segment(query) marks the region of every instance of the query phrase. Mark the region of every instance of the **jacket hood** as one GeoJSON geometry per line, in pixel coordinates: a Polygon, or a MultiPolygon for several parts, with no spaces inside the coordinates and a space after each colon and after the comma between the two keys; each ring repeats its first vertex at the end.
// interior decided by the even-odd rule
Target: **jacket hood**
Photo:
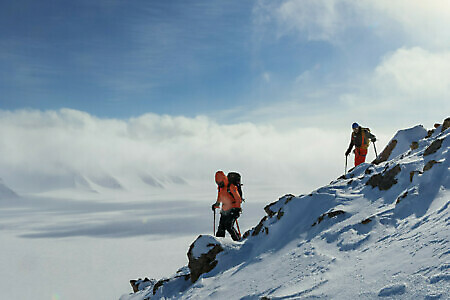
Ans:
{"type": "Polygon", "coordinates": [[[215,179],[216,183],[219,187],[223,186],[227,186],[228,184],[228,179],[226,175],[225,175],[223,171],[217,171],[215,175],[215,179]]]}

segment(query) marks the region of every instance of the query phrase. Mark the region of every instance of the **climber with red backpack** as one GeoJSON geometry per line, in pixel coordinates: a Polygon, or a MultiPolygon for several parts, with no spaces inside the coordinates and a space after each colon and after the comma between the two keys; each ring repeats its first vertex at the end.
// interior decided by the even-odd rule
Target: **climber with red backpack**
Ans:
{"type": "Polygon", "coordinates": [[[231,172],[226,176],[223,171],[217,171],[215,175],[215,180],[218,187],[218,192],[217,201],[211,206],[215,216],[215,209],[220,207],[220,203],[222,203],[222,208],[220,212],[221,218],[220,216],[219,226],[216,235],[218,237],[225,237],[225,231],[228,231],[234,241],[240,240],[240,232],[235,229],[234,225],[239,217],[241,212],[242,192],[240,180],[241,178],[240,174],[235,172],[231,172]]]}
{"type": "Polygon", "coordinates": [[[371,133],[369,128],[365,128],[361,127],[358,123],[353,123],[352,126],[353,131],[351,137],[351,141],[349,146],[345,154],[346,158],[349,155],[354,145],[356,150],[354,150],[355,156],[355,167],[364,162],[365,162],[366,157],[368,150],[367,151],[370,141],[375,142],[377,138],[371,133]]]}

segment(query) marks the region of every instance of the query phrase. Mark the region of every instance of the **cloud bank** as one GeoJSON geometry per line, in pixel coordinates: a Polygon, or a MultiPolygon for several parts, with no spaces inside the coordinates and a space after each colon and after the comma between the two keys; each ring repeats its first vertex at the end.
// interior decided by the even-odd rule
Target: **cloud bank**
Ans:
{"type": "Polygon", "coordinates": [[[292,129],[281,131],[272,126],[241,123],[230,125],[221,125],[204,116],[193,118],[148,114],[126,120],[110,119],[101,119],[84,112],[68,109],[56,111],[21,110],[0,112],[0,178],[16,191],[29,192],[68,188],[133,190],[143,187],[157,189],[165,186],[197,183],[210,185],[214,191],[213,174],[220,169],[227,171],[236,170],[243,174],[245,184],[264,186],[295,186],[295,190],[305,192],[339,174],[334,152],[329,154],[328,148],[332,145],[345,148],[348,135],[333,134],[333,130],[324,130],[317,128],[292,129]]]}

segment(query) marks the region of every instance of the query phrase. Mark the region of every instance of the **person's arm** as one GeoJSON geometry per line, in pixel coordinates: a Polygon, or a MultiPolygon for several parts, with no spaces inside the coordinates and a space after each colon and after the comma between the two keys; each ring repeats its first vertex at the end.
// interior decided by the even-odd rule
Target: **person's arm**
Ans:
{"type": "Polygon", "coordinates": [[[376,136],[369,132],[369,139],[373,142],[377,141],[376,140],[376,136]]]}
{"type": "Polygon", "coordinates": [[[220,201],[221,203],[220,198],[219,194],[220,196],[220,194],[218,193],[217,199],[215,203],[213,205],[212,203],[212,208],[213,212],[216,208],[220,208],[220,201]]]}
{"type": "Polygon", "coordinates": [[[352,149],[354,145],[354,140],[352,135],[351,140],[349,146],[346,152],[345,153],[346,157],[347,156],[350,154],[351,150],[352,149]]]}

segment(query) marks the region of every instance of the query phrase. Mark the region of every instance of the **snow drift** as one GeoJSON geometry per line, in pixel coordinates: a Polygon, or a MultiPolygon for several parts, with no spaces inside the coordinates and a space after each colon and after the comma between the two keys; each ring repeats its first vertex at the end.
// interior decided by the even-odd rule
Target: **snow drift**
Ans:
{"type": "Polygon", "coordinates": [[[287,195],[266,206],[266,216],[253,228],[245,233],[242,242],[232,242],[229,238],[221,239],[206,235],[199,236],[188,251],[189,265],[182,268],[170,278],[132,281],[135,293],[123,295],[120,300],[159,299],[306,299],[314,298],[335,299],[377,298],[413,299],[450,299],[449,228],[450,179],[449,166],[450,132],[447,118],[444,123],[430,132],[420,126],[398,132],[385,149],[373,163],[363,163],[347,174],[308,195],[287,195]]]}

